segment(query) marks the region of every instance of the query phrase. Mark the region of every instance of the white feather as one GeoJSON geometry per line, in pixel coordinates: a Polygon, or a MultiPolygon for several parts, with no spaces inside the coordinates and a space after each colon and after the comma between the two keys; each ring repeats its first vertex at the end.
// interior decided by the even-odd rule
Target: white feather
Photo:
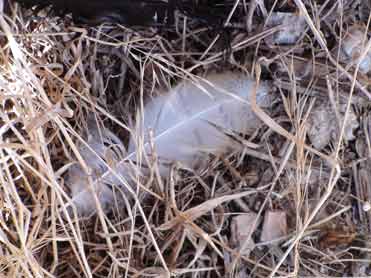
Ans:
{"type": "MultiPolygon", "coordinates": [[[[106,162],[110,159],[110,164],[115,173],[126,179],[130,176],[127,161],[136,161],[138,157],[144,154],[151,156],[153,144],[160,163],[160,173],[166,178],[170,163],[179,162],[186,167],[195,168],[207,160],[207,153],[220,154],[241,147],[223,131],[242,133],[248,133],[258,128],[261,123],[251,110],[248,100],[250,94],[255,86],[255,82],[241,74],[231,73],[210,75],[205,79],[200,79],[196,82],[186,81],[182,82],[167,93],[154,98],[145,105],[137,124],[138,128],[129,143],[129,154],[125,158],[112,152],[109,145],[114,144],[123,149],[121,141],[110,131],[103,129],[100,137],[97,130],[91,127],[89,128],[90,136],[87,142],[90,148],[80,144],[79,151],[93,173],[94,189],[103,208],[108,210],[113,200],[113,195],[110,187],[105,184],[120,185],[119,181],[97,156],[103,158],[106,162]],[[151,130],[153,135],[149,136],[151,130]]],[[[88,214],[95,211],[95,202],[87,181],[87,176],[80,166],[76,165],[69,170],[68,179],[73,199],[79,213],[88,214]]],[[[262,107],[269,106],[272,100],[268,87],[263,84],[258,88],[257,97],[257,103],[262,107]]]]}
{"type": "Polygon", "coordinates": [[[73,202],[76,207],[79,214],[83,215],[87,215],[95,211],[96,206],[93,194],[96,194],[103,210],[109,210],[114,198],[114,194],[112,190],[112,186],[119,186],[121,182],[112,174],[106,175],[103,179],[99,179],[108,169],[107,165],[118,173],[124,174],[124,166],[118,163],[123,159],[126,152],[123,144],[119,138],[106,128],[99,128],[96,124],[89,121],[88,128],[88,134],[86,142],[82,142],[77,145],[80,154],[87,166],[91,174],[91,183],[89,183],[89,174],[77,163],[71,166],[68,171],[66,180],[71,192],[73,202]]]}
{"type": "MultiPolygon", "coordinates": [[[[249,96],[254,87],[255,82],[241,74],[229,73],[211,75],[204,79],[200,79],[197,83],[189,81],[182,82],[166,94],[156,97],[145,106],[136,136],[137,140],[131,140],[129,146],[129,152],[136,153],[136,149],[144,149],[149,156],[151,152],[150,132],[152,132],[152,143],[154,143],[156,154],[160,163],[160,173],[167,176],[167,164],[177,161],[187,167],[193,168],[204,162],[207,157],[206,153],[219,154],[240,146],[222,131],[233,131],[239,133],[248,133],[257,128],[261,123],[252,111],[248,103],[249,96]],[[145,142],[143,148],[137,148],[136,141],[145,142]]],[[[271,97],[267,86],[263,85],[258,88],[257,97],[257,103],[264,107],[271,103],[271,97]]]]}

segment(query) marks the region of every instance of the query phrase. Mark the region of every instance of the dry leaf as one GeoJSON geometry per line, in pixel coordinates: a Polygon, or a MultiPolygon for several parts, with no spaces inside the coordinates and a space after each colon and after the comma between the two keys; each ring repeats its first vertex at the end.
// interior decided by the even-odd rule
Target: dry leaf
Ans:
{"type": "Polygon", "coordinates": [[[278,44],[279,45],[288,45],[295,44],[303,34],[305,30],[306,24],[305,18],[299,14],[279,12],[274,12],[268,19],[266,26],[270,28],[274,27],[278,27],[280,29],[277,32],[265,39],[265,40],[268,45],[278,44]]]}
{"type": "MultiPolygon", "coordinates": [[[[336,117],[336,113],[333,112],[334,108],[332,106],[329,102],[317,102],[311,112],[310,116],[308,120],[308,135],[310,140],[313,145],[317,150],[321,150],[329,144],[331,140],[335,141],[338,137],[339,133],[339,127],[338,120],[336,117]]],[[[347,121],[344,132],[343,137],[346,141],[350,141],[355,139],[354,134],[355,129],[357,129],[359,125],[357,117],[353,109],[351,108],[347,116],[347,121]]],[[[341,104],[337,107],[340,117],[340,121],[344,121],[344,114],[346,110],[346,104],[341,104]]]]}
{"type": "Polygon", "coordinates": [[[367,30],[364,26],[356,25],[352,25],[349,29],[345,37],[343,38],[341,46],[341,52],[340,59],[345,63],[350,63],[355,66],[359,62],[360,62],[359,69],[362,73],[367,74],[371,69],[371,50],[369,49],[365,57],[361,61],[359,60],[364,51],[366,51],[366,46],[369,39],[367,35],[367,30]]]}
{"type": "Polygon", "coordinates": [[[267,211],[265,214],[261,237],[261,241],[263,242],[270,241],[283,237],[287,235],[287,222],[286,213],[282,211],[267,211]]]}
{"type": "Polygon", "coordinates": [[[339,228],[340,229],[336,229],[324,231],[322,235],[319,240],[320,248],[323,249],[328,248],[332,248],[336,247],[340,245],[349,245],[353,242],[356,237],[357,233],[353,231],[344,231],[343,229],[339,228]]]}
{"type": "Polygon", "coordinates": [[[254,224],[258,215],[255,213],[248,213],[246,214],[240,215],[233,218],[231,224],[231,237],[230,241],[232,246],[239,249],[237,250],[244,256],[248,256],[253,249],[255,245],[255,243],[251,236],[253,232],[254,224]]]}

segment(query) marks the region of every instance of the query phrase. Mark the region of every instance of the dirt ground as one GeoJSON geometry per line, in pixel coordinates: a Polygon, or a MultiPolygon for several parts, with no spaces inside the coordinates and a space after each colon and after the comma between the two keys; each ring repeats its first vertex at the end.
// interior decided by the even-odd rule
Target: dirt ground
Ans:
{"type": "Polygon", "coordinates": [[[371,5],[369,0],[224,0],[197,14],[176,12],[174,24],[166,26],[147,26],[131,27],[112,23],[92,26],[74,23],[70,15],[58,16],[47,8],[36,12],[12,3],[9,12],[0,19],[0,277],[305,277],[371,277],[371,111],[371,5]],[[66,177],[76,164],[88,184],[95,176],[83,152],[82,142],[87,142],[93,132],[88,120],[93,119],[127,148],[144,105],[183,80],[225,72],[238,72],[253,80],[268,84],[272,98],[269,109],[251,108],[261,122],[250,134],[239,133],[234,137],[236,148],[219,154],[203,153],[208,163],[191,170],[174,163],[169,176],[163,177],[154,165],[136,181],[135,198],[116,199],[88,216],[79,214],[71,203],[73,192],[66,177]]]}

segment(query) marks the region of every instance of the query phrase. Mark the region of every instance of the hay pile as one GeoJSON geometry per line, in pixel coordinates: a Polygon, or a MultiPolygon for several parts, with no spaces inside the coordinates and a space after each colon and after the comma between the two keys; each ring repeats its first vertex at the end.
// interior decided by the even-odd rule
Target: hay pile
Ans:
{"type": "Polygon", "coordinates": [[[367,0],[339,1],[253,1],[226,1],[219,9],[225,9],[224,30],[215,20],[211,23],[177,14],[174,28],[164,29],[152,27],[129,29],[123,26],[107,25],[96,27],[74,26],[69,17],[61,18],[39,13],[37,18],[30,11],[13,5],[10,14],[1,18],[0,92],[0,273],[5,277],[230,277],[307,276],[370,276],[371,186],[371,115],[369,111],[371,79],[361,58],[367,58],[370,47],[370,5],[367,0]],[[92,217],[83,218],[67,211],[65,204],[70,202],[69,189],[65,182],[65,173],[79,158],[76,143],[86,140],[88,119],[92,117],[115,133],[126,144],[136,113],[150,97],[190,76],[227,70],[241,71],[251,76],[270,81],[276,94],[273,110],[269,117],[262,112],[256,111],[265,123],[252,136],[240,138],[245,147],[244,151],[220,157],[210,156],[208,167],[194,172],[182,169],[173,171],[169,179],[164,180],[154,173],[140,182],[150,194],[144,199],[138,189],[139,202],[116,206],[107,214],[100,211],[92,217]],[[282,31],[269,19],[273,10],[301,16],[284,33],[296,33],[294,38],[282,38],[282,31]],[[356,25],[365,37],[357,43],[363,47],[348,53],[342,43],[356,25]]]}

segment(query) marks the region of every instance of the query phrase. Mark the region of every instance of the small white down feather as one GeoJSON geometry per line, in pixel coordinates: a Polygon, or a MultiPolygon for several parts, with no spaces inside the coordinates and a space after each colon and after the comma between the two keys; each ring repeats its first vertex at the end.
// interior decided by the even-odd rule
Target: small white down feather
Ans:
{"type": "MultiPolygon", "coordinates": [[[[144,109],[138,118],[136,131],[129,143],[129,154],[124,158],[111,153],[108,141],[123,149],[123,144],[113,133],[104,129],[99,137],[97,131],[89,129],[90,134],[87,143],[95,153],[85,146],[80,146],[79,151],[93,174],[93,180],[103,177],[99,183],[95,183],[94,189],[103,208],[108,210],[113,200],[111,185],[121,185],[112,173],[107,173],[108,168],[97,155],[107,161],[107,154],[111,159],[111,168],[122,177],[129,177],[127,161],[138,161],[138,157],[145,155],[151,156],[153,150],[156,151],[161,176],[167,177],[169,166],[176,161],[184,167],[195,169],[207,161],[208,153],[218,155],[241,147],[227,134],[233,132],[246,134],[258,128],[261,123],[251,110],[249,103],[249,96],[255,86],[255,82],[242,74],[229,72],[227,73],[210,75],[204,79],[181,82],[167,93],[154,98],[145,105],[144,109]]],[[[74,166],[68,172],[68,177],[67,181],[71,190],[72,197],[79,213],[87,214],[95,211],[95,201],[88,188],[87,177],[80,166],[74,166]]],[[[257,90],[257,104],[262,107],[269,107],[272,101],[268,86],[262,83],[257,90]]]]}
{"type": "Polygon", "coordinates": [[[102,206],[103,210],[108,211],[114,199],[113,187],[121,185],[119,180],[114,174],[105,175],[103,179],[102,176],[111,168],[118,173],[123,173],[126,171],[125,164],[118,163],[125,157],[126,152],[123,144],[119,138],[106,128],[99,128],[95,122],[89,121],[86,142],[78,144],[79,153],[89,169],[90,175],[77,162],[70,167],[67,173],[66,181],[71,191],[71,196],[79,214],[84,215],[88,215],[95,211],[96,205],[93,191],[97,196],[99,201],[102,206]]]}

